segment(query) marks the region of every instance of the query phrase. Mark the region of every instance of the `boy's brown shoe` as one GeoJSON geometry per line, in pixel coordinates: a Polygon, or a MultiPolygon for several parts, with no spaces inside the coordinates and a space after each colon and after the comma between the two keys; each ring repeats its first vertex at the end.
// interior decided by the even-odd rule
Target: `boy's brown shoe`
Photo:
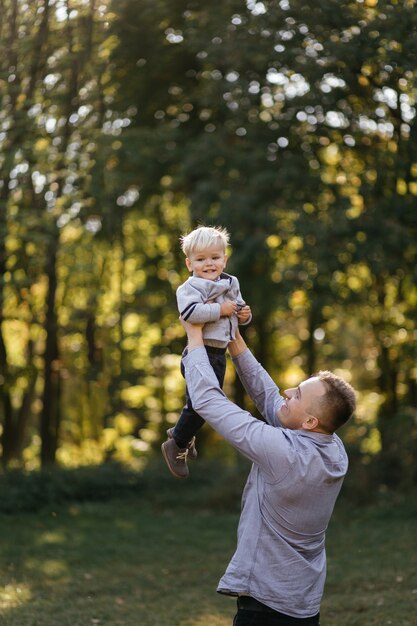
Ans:
{"type": "MultiPolygon", "coordinates": [[[[188,452],[188,460],[196,460],[196,459],[198,455],[195,445],[195,436],[188,442],[187,446],[188,452]]],[[[169,439],[173,439],[173,434],[174,428],[171,428],[166,431],[166,433],[169,439]]]]}
{"type": "Polygon", "coordinates": [[[179,448],[173,438],[170,438],[161,445],[161,450],[169,469],[173,476],[179,479],[184,479],[188,477],[189,473],[187,464],[188,448],[179,448]]]}

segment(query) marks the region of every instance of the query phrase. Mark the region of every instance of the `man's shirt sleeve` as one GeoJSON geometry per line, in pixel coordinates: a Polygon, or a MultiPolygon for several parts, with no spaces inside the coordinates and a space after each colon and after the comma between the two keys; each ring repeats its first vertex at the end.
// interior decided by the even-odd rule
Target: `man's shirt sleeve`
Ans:
{"type": "Polygon", "coordinates": [[[255,358],[249,349],[247,349],[233,360],[240,379],[246,391],[253,401],[261,414],[269,424],[276,426],[280,425],[277,413],[284,400],[280,393],[279,389],[273,380],[259,362],[255,358]]]}
{"type": "Polygon", "coordinates": [[[192,402],[194,410],[230,443],[245,456],[260,466],[265,473],[269,475],[271,481],[279,480],[288,472],[291,456],[291,444],[286,437],[284,429],[274,428],[256,419],[248,412],[242,409],[228,399],[221,389],[211,366],[204,348],[195,348],[184,358],[185,374],[187,386],[192,402]]]}

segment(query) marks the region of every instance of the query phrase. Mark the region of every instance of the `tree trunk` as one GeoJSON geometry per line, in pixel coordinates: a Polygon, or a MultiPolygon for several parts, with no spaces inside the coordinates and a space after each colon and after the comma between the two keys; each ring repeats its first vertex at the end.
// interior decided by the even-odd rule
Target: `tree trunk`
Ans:
{"type": "Polygon", "coordinates": [[[310,308],[308,312],[307,322],[308,326],[308,337],[304,343],[306,352],[306,372],[309,377],[317,371],[317,349],[314,336],[314,332],[322,321],[322,318],[318,294],[312,292],[311,299],[310,308]]]}
{"type": "Polygon", "coordinates": [[[33,366],[29,377],[28,387],[24,395],[22,403],[16,415],[16,427],[14,431],[15,437],[12,451],[13,453],[13,458],[20,460],[22,459],[22,454],[24,449],[27,427],[31,413],[31,405],[34,398],[37,379],[37,370],[33,366]]]}
{"type": "Polygon", "coordinates": [[[48,264],[47,269],[48,285],[46,317],[44,327],[46,335],[44,358],[44,387],[42,399],[43,405],[40,428],[41,438],[41,466],[46,467],[55,463],[60,421],[60,394],[61,388],[59,354],[57,330],[56,292],[57,286],[56,261],[58,240],[58,233],[56,233],[49,247],[48,264]]]}
{"type": "MultiPolygon", "coordinates": [[[[7,232],[7,206],[9,199],[9,192],[10,173],[14,165],[16,150],[23,150],[24,138],[28,136],[32,122],[25,115],[25,110],[31,106],[35,87],[41,68],[45,65],[46,57],[41,53],[46,43],[48,31],[49,0],[44,1],[42,18],[34,40],[34,47],[31,54],[32,58],[32,65],[26,88],[21,87],[24,83],[19,72],[20,62],[17,52],[19,5],[18,1],[14,0],[7,10],[2,2],[0,6],[1,17],[0,26],[0,34],[4,35],[4,57],[7,61],[7,67],[16,67],[16,75],[8,93],[10,100],[11,121],[7,136],[7,143],[4,150],[4,160],[2,164],[1,178],[3,182],[0,200],[0,276],[4,277],[6,270],[6,252],[5,247],[7,232]],[[17,105],[18,97],[24,95],[24,109],[17,105]],[[6,33],[2,32],[7,29],[6,33]]],[[[28,391],[19,410],[14,412],[12,406],[10,390],[11,382],[6,347],[3,335],[4,329],[4,314],[3,310],[4,294],[4,282],[0,281],[0,412],[3,419],[2,448],[2,463],[5,467],[13,458],[20,454],[19,449],[24,437],[24,431],[26,427],[27,405],[32,395],[31,382],[29,380],[28,391]]]]}
{"type": "MultiPolygon", "coordinates": [[[[10,394],[10,376],[7,351],[3,335],[4,331],[4,281],[0,279],[0,415],[3,425],[3,430],[1,438],[2,448],[2,462],[5,467],[11,457],[11,452],[13,437],[13,419],[12,406],[10,394]]],[[[0,199],[0,277],[5,276],[6,268],[6,212],[8,179],[5,180],[0,199]]]]}
{"type": "Polygon", "coordinates": [[[385,399],[379,411],[378,418],[378,427],[381,438],[381,451],[380,455],[381,469],[381,476],[384,483],[393,486],[399,483],[402,477],[402,458],[399,456],[397,446],[397,437],[395,436],[398,407],[397,384],[398,371],[395,363],[390,360],[389,349],[382,345],[379,362],[381,374],[379,380],[379,387],[385,399]]]}

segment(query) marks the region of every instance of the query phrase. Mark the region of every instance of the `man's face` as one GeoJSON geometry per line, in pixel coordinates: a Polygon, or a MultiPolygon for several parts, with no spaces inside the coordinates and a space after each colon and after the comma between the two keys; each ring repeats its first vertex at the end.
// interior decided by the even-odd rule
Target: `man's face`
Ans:
{"type": "Polygon", "coordinates": [[[312,377],[301,383],[298,387],[285,390],[286,400],[281,406],[278,412],[278,417],[283,427],[295,430],[304,429],[308,429],[308,424],[312,425],[311,418],[320,419],[319,407],[322,396],[327,392],[324,384],[318,377],[312,377]]]}
{"type": "Polygon", "coordinates": [[[220,275],[226,265],[227,258],[224,251],[223,247],[218,245],[214,245],[200,251],[192,253],[186,259],[186,264],[189,271],[193,273],[193,275],[200,278],[204,278],[208,280],[216,280],[220,275]]]}

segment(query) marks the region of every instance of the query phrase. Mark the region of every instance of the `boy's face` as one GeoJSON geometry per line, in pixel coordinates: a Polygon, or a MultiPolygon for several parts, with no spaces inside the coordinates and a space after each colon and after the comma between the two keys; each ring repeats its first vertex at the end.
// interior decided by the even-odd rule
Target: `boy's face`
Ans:
{"type": "Polygon", "coordinates": [[[192,253],[186,259],[186,264],[189,271],[193,273],[194,276],[210,280],[215,280],[219,277],[226,265],[227,257],[222,246],[216,245],[192,253]]]}

